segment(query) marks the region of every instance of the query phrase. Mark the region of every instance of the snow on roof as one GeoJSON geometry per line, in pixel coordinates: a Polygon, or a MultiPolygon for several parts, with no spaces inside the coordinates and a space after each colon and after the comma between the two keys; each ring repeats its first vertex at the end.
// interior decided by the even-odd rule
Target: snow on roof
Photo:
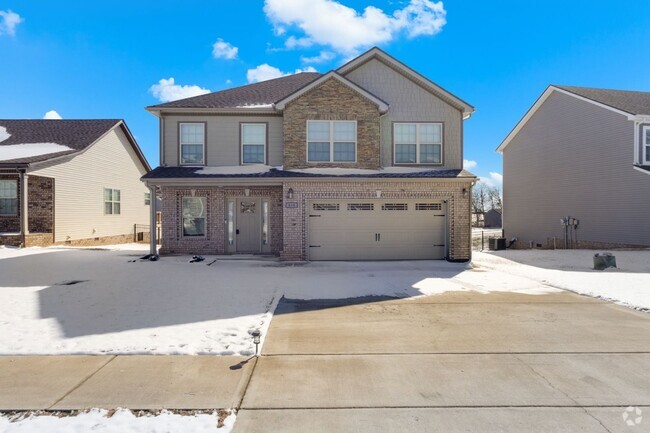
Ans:
{"type": "Polygon", "coordinates": [[[311,168],[286,170],[293,172],[309,174],[334,175],[365,175],[378,174],[401,173],[415,173],[432,171],[435,169],[429,169],[421,167],[385,167],[381,169],[365,169],[351,168],[329,167],[313,167],[311,168]]]}
{"type": "MultiPolygon", "coordinates": [[[[0,146],[0,161],[6,161],[32,157],[69,151],[74,149],[67,146],[55,143],[23,143],[19,144],[4,145],[0,146]]],[[[2,138],[2,132],[0,129],[0,141],[6,140],[9,136],[5,130],[6,137],[2,138]]]]}
{"type": "Polygon", "coordinates": [[[11,134],[8,133],[5,127],[1,126],[0,127],[0,142],[4,141],[11,137],[11,134]]]}
{"type": "Polygon", "coordinates": [[[245,105],[240,105],[235,108],[257,109],[268,108],[273,108],[273,104],[249,104],[245,105]]]}
{"type": "Polygon", "coordinates": [[[205,175],[223,175],[246,174],[251,174],[264,173],[269,171],[274,167],[266,165],[260,164],[250,164],[252,165],[236,166],[225,166],[205,167],[195,172],[196,174],[205,175]]]}

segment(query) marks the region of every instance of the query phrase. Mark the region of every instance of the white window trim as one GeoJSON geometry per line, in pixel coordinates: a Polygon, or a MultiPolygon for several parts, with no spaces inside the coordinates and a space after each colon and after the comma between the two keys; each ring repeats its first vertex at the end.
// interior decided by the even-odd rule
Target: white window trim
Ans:
{"type": "Polygon", "coordinates": [[[246,163],[243,161],[244,155],[244,151],[243,151],[245,143],[244,142],[244,133],[243,135],[244,126],[249,125],[264,126],[264,161],[262,164],[267,165],[267,160],[268,132],[267,127],[268,127],[266,123],[244,122],[240,124],[240,165],[245,165],[258,164],[260,163],[246,163]]]}
{"type": "Polygon", "coordinates": [[[178,135],[179,165],[186,166],[204,166],[206,163],[206,144],[207,138],[206,123],[202,122],[179,122],[178,127],[178,135]],[[182,125],[201,125],[203,129],[203,141],[202,152],[203,158],[200,163],[184,163],[182,159],[182,149],[183,145],[182,140],[182,125]]]}
{"type": "Polygon", "coordinates": [[[306,131],[306,162],[317,164],[327,164],[331,163],[344,164],[356,164],[358,159],[358,126],[356,120],[315,120],[307,120],[306,131]],[[309,138],[308,134],[310,122],[329,122],[330,126],[330,161],[309,161],[309,138]],[[355,126],[355,137],[354,141],[355,149],[355,157],[354,161],[338,161],[334,160],[334,122],[339,123],[353,123],[355,126]]]}
{"type": "Polygon", "coordinates": [[[647,153],[646,148],[650,147],[650,142],[649,144],[646,140],[646,135],[648,130],[650,130],[650,126],[644,126],[642,131],[641,134],[641,160],[643,161],[643,165],[647,165],[650,164],[650,159],[646,158],[647,153]]]}
{"type": "Polygon", "coordinates": [[[121,189],[104,187],[103,190],[103,199],[102,201],[104,210],[103,208],[104,215],[113,216],[120,216],[121,214],[122,194],[121,189]],[[111,194],[113,198],[110,202],[106,200],[106,191],[111,189],[111,194]],[[114,204],[119,202],[120,206],[120,213],[114,213],[114,204]],[[119,191],[120,197],[119,201],[114,201],[114,191],[119,191]],[[111,213],[106,213],[106,209],[105,204],[107,203],[111,203],[111,213]]]}
{"type": "MultiPolygon", "coordinates": [[[[18,189],[18,180],[10,179],[2,179],[2,181],[13,182],[16,184],[16,197],[12,199],[16,200],[16,212],[14,213],[0,213],[0,216],[17,216],[19,213],[19,206],[20,208],[18,189]]],[[[12,198],[7,198],[10,199],[12,198]]]]}
{"type": "MultiPolygon", "coordinates": [[[[440,166],[444,165],[444,122],[394,122],[393,129],[393,161],[394,165],[411,165],[440,166]],[[425,163],[420,162],[420,130],[419,125],[423,124],[435,124],[440,125],[441,134],[440,137],[440,162],[436,163],[425,162],[425,163]],[[396,136],[395,126],[395,125],[416,125],[416,163],[397,162],[396,155],[396,136]]],[[[398,144],[404,144],[403,142],[398,144]]]]}

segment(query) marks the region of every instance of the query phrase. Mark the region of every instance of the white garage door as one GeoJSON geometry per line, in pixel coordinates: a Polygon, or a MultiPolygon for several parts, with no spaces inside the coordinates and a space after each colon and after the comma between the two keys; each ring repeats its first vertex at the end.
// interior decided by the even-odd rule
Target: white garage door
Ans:
{"type": "Polygon", "coordinates": [[[445,255],[446,224],[445,211],[446,207],[443,202],[433,200],[351,200],[318,200],[308,202],[308,243],[310,260],[401,260],[424,259],[443,259],[445,255]]]}

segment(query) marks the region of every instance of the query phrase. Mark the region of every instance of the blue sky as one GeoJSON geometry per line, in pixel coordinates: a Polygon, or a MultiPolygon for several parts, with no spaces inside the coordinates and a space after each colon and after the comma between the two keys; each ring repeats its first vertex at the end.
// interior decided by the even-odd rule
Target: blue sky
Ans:
{"type": "Polygon", "coordinates": [[[324,73],[375,44],[476,107],[478,112],[465,124],[465,158],[476,163],[470,170],[486,179],[498,182],[502,159],[493,151],[549,83],[650,91],[650,58],[643,49],[650,37],[650,14],[643,13],[638,2],[622,0],[617,2],[592,0],[530,2],[469,0],[438,3],[427,0],[387,1],[381,0],[241,0],[237,2],[186,0],[182,2],[160,1],[68,1],[64,2],[0,1],[0,118],[40,118],[53,109],[64,118],[124,118],[153,166],[158,165],[158,121],[143,108],[160,101],[154,95],[165,98],[243,85],[252,80],[312,68],[324,73]],[[151,91],[158,83],[160,92],[151,91]]]}

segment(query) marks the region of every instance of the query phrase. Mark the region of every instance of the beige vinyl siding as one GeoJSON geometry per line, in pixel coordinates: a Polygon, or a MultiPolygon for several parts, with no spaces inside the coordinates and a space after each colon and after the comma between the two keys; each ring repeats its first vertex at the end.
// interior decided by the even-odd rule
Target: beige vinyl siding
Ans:
{"type": "Polygon", "coordinates": [[[55,242],[133,233],[133,224],[149,224],[149,206],[144,206],[144,193],[149,191],[139,179],[146,172],[121,128],[115,128],[83,153],[70,159],[59,160],[29,171],[28,174],[55,178],[55,242]],[[121,215],[104,215],[104,188],[118,189],[121,193],[121,215]]]}
{"type": "Polygon", "coordinates": [[[650,225],[647,220],[650,213],[650,177],[633,169],[634,147],[634,124],[622,115],[561,93],[554,92],[506,147],[503,154],[504,168],[504,227],[507,238],[515,236],[527,245],[529,241],[543,244],[554,237],[564,239],[560,218],[570,216],[579,219],[578,239],[582,241],[650,245],[650,225]]]}
{"type": "Polygon", "coordinates": [[[179,123],[203,122],[207,124],[206,133],[206,148],[207,158],[206,165],[213,166],[232,166],[240,164],[240,123],[267,123],[267,164],[274,166],[282,165],[283,155],[282,142],[283,144],[282,121],[282,116],[244,116],[222,115],[196,116],[169,115],[164,117],[164,163],[169,166],[179,165],[179,123]]]}
{"type": "Polygon", "coordinates": [[[381,118],[381,140],[382,166],[392,166],[393,154],[393,145],[392,126],[393,122],[443,122],[443,156],[444,168],[455,169],[462,169],[462,115],[461,111],[429,92],[424,88],[380,61],[376,59],[372,59],[346,75],[347,78],[388,103],[390,107],[388,114],[381,118]]]}

